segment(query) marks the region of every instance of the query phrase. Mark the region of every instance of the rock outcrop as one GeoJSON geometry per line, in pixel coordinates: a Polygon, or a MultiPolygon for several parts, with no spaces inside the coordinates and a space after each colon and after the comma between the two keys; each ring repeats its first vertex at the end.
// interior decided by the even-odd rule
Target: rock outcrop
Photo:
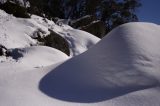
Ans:
{"type": "Polygon", "coordinates": [[[9,51],[5,46],[1,45],[0,46],[0,56],[10,56],[11,55],[9,51]]]}
{"type": "Polygon", "coordinates": [[[80,29],[90,33],[100,38],[101,38],[106,34],[106,30],[105,25],[102,21],[95,21],[86,26],[81,27],[80,29]]]}
{"type": "Polygon", "coordinates": [[[86,15],[88,16],[85,16],[76,20],[70,22],[70,24],[73,28],[77,28],[81,30],[83,30],[92,34],[100,38],[101,38],[106,34],[106,30],[105,23],[97,19],[95,19],[97,18],[91,15],[86,15]]]}
{"type": "Polygon", "coordinates": [[[50,34],[45,36],[41,35],[42,34],[43,34],[40,29],[39,32],[35,32],[37,33],[37,38],[36,36],[33,38],[38,40],[40,45],[42,45],[52,47],[57,49],[61,51],[69,56],[70,54],[69,46],[67,41],[62,37],[58,34],[52,30],[48,30],[50,31],[50,34]]]}

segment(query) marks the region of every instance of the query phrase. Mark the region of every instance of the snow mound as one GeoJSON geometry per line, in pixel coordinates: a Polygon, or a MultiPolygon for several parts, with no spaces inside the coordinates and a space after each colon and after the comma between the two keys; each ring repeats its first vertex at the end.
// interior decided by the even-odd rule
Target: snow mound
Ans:
{"type": "MultiPolygon", "coordinates": [[[[154,105],[158,105],[159,102],[156,103],[149,98],[150,95],[144,98],[144,94],[142,91],[153,94],[149,91],[155,91],[153,90],[149,90],[150,88],[155,89],[160,89],[156,87],[159,86],[160,78],[160,65],[160,53],[160,26],[154,24],[148,23],[129,23],[121,26],[115,29],[111,32],[95,46],[84,53],[69,60],[50,72],[40,80],[39,89],[47,95],[54,98],[61,100],[73,102],[86,103],[90,103],[99,102],[98,106],[103,105],[111,105],[110,103],[114,104],[128,105],[132,103],[124,100],[132,100],[126,98],[139,97],[139,99],[133,100],[132,102],[138,105],[142,102],[141,100],[145,100],[145,102],[152,102],[150,104],[154,105]],[[143,94],[141,96],[136,93],[138,91],[143,94]],[[119,99],[114,99],[118,97],[122,97],[119,99]],[[133,96],[135,92],[135,97],[133,96]]],[[[160,100],[158,96],[154,99],[160,100]]]]}
{"type": "Polygon", "coordinates": [[[48,47],[42,46],[33,46],[35,47],[31,47],[20,49],[14,49],[12,52],[14,60],[15,58],[19,64],[24,66],[27,67],[33,67],[37,68],[47,66],[54,64],[56,64],[60,62],[62,62],[68,59],[69,57],[67,55],[60,51],[56,49],[48,47]]]}

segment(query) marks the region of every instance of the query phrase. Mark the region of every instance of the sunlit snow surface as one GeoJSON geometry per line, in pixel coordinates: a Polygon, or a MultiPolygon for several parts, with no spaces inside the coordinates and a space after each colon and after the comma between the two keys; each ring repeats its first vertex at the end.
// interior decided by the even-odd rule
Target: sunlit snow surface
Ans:
{"type": "Polygon", "coordinates": [[[7,47],[15,50],[14,52],[16,56],[5,58],[7,57],[0,57],[0,105],[5,106],[159,106],[160,104],[160,71],[159,73],[160,67],[160,28],[158,25],[150,23],[129,23],[116,28],[105,37],[97,44],[96,43],[99,39],[88,33],[78,30],[76,30],[66,25],[60,26],[55,25],[54,23],[48,20],[48,23],[42,21],[42,18],[33,15],[32,19],[18,19],[9,15],[2,11],[0,11],[0,42],[7,47]],[[49,28],[60,34],[69,42],[70,41],[74,44],[73,49],[70,43],[70,50],[74,54],[81,54],[77,56],[71,55],[75,57],[70,58],[63,53],[55,49],[42,46],[36,46],[30,47],[30,45],[37,42],[31,38],[32,34],[39,27],[47,33],[49,33],[47,29],[49,28]],[[87,51],[88,44],[96,44],[87,51]],[[18,48],[18,52],[13,48],[18,48]]]}

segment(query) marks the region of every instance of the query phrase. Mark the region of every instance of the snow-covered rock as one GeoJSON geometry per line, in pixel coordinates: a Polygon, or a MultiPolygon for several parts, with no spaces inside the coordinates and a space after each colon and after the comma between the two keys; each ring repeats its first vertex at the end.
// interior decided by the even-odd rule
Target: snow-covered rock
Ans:
{"type": "Polygon", "coordinates": [[[7,51],[7,48],[6,48],[2,45],[0,45],[0,56],[6,56],[7,54],[6,55],[7,51]]]}
{"type": "Polygon", "coordinates": [[[28,47],[32,45],[37,45],[37,40],[33,39],[31,39],[35,37],[35,32],[39,30],[41,30],[42,31],[44,36],[46,36],[51,33],[50,32],[49,30],[53,30],[55,32],[60,35],[68,41],[70,50],[71,56],[74,56],[79,54],[85,51],[92,46],[97,43],[100,39],[91,34],[87,33],[86,32],[74,29],[69,26],[64,24],[60,26],[55,24],[54,22],[43,18],[38,16],[32,15],[31,19],[29,19],[15,18],[14,16],[10,15],[9,15],[2,10],[0,10],[0,41],[1,45],[5,45],[5,47],[10,48],[21,48],[28,47]]]}
{"type": "Polygon", "coordinates": [[[82,26],[80,29],[90,33],[100,38],[104,37],[106,33],[106,28],[105,23],[99,20],[98,21],[94,21],[89,24],[85,26],[82,26]]]}
{"type": "Polygon", "coordinates": [[[25,8],[30,7],[30,4],[28,0],[0,0],[0,4],[3,4],[7,2],[7,1],[20,5],[18,6],[27,7],[25,8]]]}

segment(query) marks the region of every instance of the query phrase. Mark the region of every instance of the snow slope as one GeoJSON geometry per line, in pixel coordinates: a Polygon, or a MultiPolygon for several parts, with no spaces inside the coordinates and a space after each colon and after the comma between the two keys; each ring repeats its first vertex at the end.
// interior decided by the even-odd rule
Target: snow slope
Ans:
{"type": "Polygon", "coordinates": [[[71,56],[74,56],[79,54],[85,51],[90,47],[98,42],[100,39],[86,32],[74,29],[67,25],[60,25],[62,26],[57,25],[52,21],[48,20],[38,16],[33,15],[31,19],[29,19],[15,18],[14,16],[10,15],[9,15],[2,10],[0,10],[0,44],[4,45],[8,48],[20,48],[29,47],[32,45],[37,45],[37,41],[34,39],[31,38],[35,36],[35,32],[41,30],[45,36],[49,34],[49,29],[54,31],[58,33],[68,41],[70,48],[71,56]]]}

